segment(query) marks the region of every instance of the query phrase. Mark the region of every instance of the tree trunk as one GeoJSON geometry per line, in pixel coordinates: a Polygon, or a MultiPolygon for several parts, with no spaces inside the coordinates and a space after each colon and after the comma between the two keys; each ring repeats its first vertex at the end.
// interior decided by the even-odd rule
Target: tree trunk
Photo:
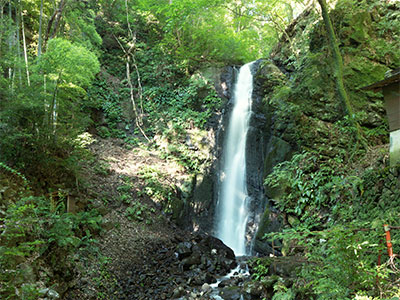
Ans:
{"type": "Polygon", "coordinates": [[[55,137],[56,132],[57,112],[57,96],[59,83],[61,79],[62,73],[62,71],[60,71],[59,75],[55,83],[55,87],[53,93],[52,100],[49,109],[49,128],[53,127],[53,133],[55,137]]]}
{"type": "Polygon", "coordinates": [[[57,32],[57,28],[59,24],[60,19],[62,15],[63,10],[65,6],[66,0],[60,0],[60,1],[57,8],[55,10],[49,21],[47,28],[44,44],[46,44],[50,37],[53,38],[55,37],[57,32]],[[53,23],[55,24],[53,29],[53,23]],[[56,21],[55,23],[53,22],[56,21]]]}
{"type": "Polygon", "coordinates": [[[132,41],[132,44],[129,50],[125,52],[127,56],[127,78],[130,86],[131,94],[131,98],[134,109],[136,124],[146,139],[149,140],[141,127],[143,124],[142,116],[144,111],[143,108],[143,89],[142,89],[140,73],[136,62],[134,53],[136,46],[136,31],[134,34],[131,28],[129,18],[129,11],[128,4],[127,0],[125,0],[126,18],[128,26],[129,34],[132,41]],[[138,112],[134,99],[133,92],[133,87],[131,82],[130,73],[130,56],[132,57],[135,69],[137,74],[138,80],[138,85],[140,105],[141,110],[138,112]]]}
{"type": "Polygon", "coordinates": [[[40,14],[39,19],[39,30],[38,43],[37,56],[39,57],[41,56],[42,44],[42,28],[43,10],[43,0],[41,0],[40,14]]]}
{"type": "Polygon", "coordinates": [[[30,80],[29,69],[27,51],[26,40],[25,36],[24,23],[22,9],[21,5],[21,1],[19,0],[20,11],[21,25],[22,35],[23,39],[24,55],[25,65],[26,69],[27,81],[29,87],[30,85],[30,80]]]}
{"type": "MultiPolygon", "coordinates": [[[[12,30],[11,22],[12,18],[12,9],[11,0],[9,0],[9,24],[9,40],[8,44],[9,48],[9,53],[11,54],[12,52],[13,42],[15,42],[15,34],[12,30]]],[[[14,88],[15,68],[15,61],[14,64],[14,68],[13,70],[11,63],[9,66],[8,70],[9,84],[9,88],[12,94],[13,94],[14,88]]]]}
{"type": "MultiPolygon", "coordinates": [[[[135,121],[137,127],[145,138],[146,138],[146,140],[150,142],[149,138],[147,136],[141,127],[141,123],[138,119],[142,117],[141,116],[138,112],[136,104],[134,97],[134,89],[131,81],[130,70],[130,58],[131,52],[135,46],[134,42],[128,51],[125,50],[125,49],[118,39],[114,36],[114,37],[125,54],[126,58],[126,76],[130,91],[130,97],[133,108],[133,110],[135,121]]],[[[134,66],[137,68],[137,65],[134,66]]],[[[135,70],[138,72],[138,69],[135,70]]],[[[139,79],[137,80],[140,80],[140,76],[139,79]]]]}
{"type": "Polygon", "coordinates": [[[4,27],[3,29],[4,23],[4,12],[3,14],[4,7],[4,3],[2,2],[0,6],[0,24],[1,28],[0,35],[0,57],[2,57],[2,45],[3,37],[4,27]]]}
{"type": "Polygon", "coordinates": [[[20,85],[22,81],[22,73],[20,64],[21,62],[21,56],[20,37],[20,15],[18,11],[18,6],[15,7],[16,23],[17,27],[16,28],[16,35],[17,53],[16,66],[18,70],[19,83],[18,84],[20,85]]]}
{"type": "Polygon", "coordinates": [[[333,55],[334,65],[334,76],[336,80],[336,85],[337,91],[343,107],[351,123],[356,129],[356,140],[366,146],[366,143],[363,137],[361,128],[357,122],[356,123],[354,112],[344,85],[343,74],[343,62],[339,47],[334,30],[332,23],[329,16],[326,0],[318,0],[321,8],[323,20],[326,28],[331,50],[333,55]]]}
{"type": "Polygon", "coordinates": [[[53,34],[52,32],[51,38],[57,37],[56,36],[60,22],[62,15],[62,13],[64,9],[66,2],[66,0],[61,0],[59,4],[59,8],[58,8],[56,17],[54,25],[53,34]]]}

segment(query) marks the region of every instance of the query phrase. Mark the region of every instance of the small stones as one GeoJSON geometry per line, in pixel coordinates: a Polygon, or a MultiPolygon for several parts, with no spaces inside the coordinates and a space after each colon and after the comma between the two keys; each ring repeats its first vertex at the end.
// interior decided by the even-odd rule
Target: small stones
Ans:
{"type": "Polygon", "coordinates": [[[159,299],[191,299],[195,300],[200,299],[212,299],[210,295],[213,291],[211,284],[217,282],[217,277],[224,276],[236,265],[236,261],[233,251],[224,244],[218,239],[204,234],[188,235],[185,239],[178,240],[169,245],[163,244],[156,245],[151,251],[147,251],[147,255],[143,256],[143,260],[142,264],[133,265],[125,271],[127,278],[121,278],[119,283],[123,290],[121,295],[121,299],[155,299],[155,295],[159,299]]]}
{"type": "Polygon", "coordinates": [[[178,258],[181,259],[185,258],[191,255],[192,251],[192,244],[189,242],[182,242],[178,244],[176,248],[176,253],[178,254],[178,258]]]}
{"type": "Polygon", "coordinates": [[[204,283],[201,288],[201,289],[204,293],[208,293],[211,292],[212,288],[211,287],[208,283],[204,283]]]}
{"type": "Polygon", "coordinates": [[[44,288],[44,289],[39,290],[39,294],[43,295],[42,296],[42,297],[46,297],[46,299],[59,299],[60,297],[60,295],[54,290],[48,288],[44,288]]]}
{"type": "Polygon", "coordinates": [[[185,291],[183,287],[181,286],[180,286],[175,289],[174,290],[172,295],[173,299],[179,298],[183,296],[185,293],[185,291]]]}

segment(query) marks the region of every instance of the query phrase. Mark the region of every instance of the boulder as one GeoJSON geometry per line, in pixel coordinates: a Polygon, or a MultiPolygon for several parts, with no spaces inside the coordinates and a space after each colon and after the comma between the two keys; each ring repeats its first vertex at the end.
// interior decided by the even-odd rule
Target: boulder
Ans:
{"type": "Polygon", "coordinates": [[[186,241],[178,244],[176,248],[176,252],[178,256],[179,259],[182,259],[188,257],[192,254],[192,243],[186,241]]]}
{"type": "Polygon", "coordinates": [[[223,288],[219,295],[222,299],[227,300],[240,300],[242,295],[241,294],[241,288],[237,286],[231,286],[223,288]]]}
{"type": "Polygon", "coordinates": [[[274,232],[280,232],[282,224],[281,216],[275,209],[271,207],[267,207],[265,210],[260,222],[259,227],[257,231],[254,243],[254,251],[260,254],[265,255],[273,254],[276,255],[281,255],[280,250],[282,244],[279,240],[275,240],[273,245],[271,241],[267,240],[264,236],[269,233],[274,232]]]}
{"type": "Polygon", "coordinates": [[[247,281],[249,282],[245,282],[243,289],[244,292],[253,297],[258,297],[262,295],[265,289],[265,288],[261,282],[257,281],[247,281]]]}
{"type": "Polygon", "coordinates": [[[207,283],[204,283],[201,288],[201,289],[204,293],[208,293],[212,291],[212,290],[211,286],[207,283]]]}
{"type": "Polygon", "coordinates": [[[192,266],[196,266],[200,264],[201,262],[201,254],[199,253],[193,253],[192,255],[188,257],[183,259],[181,263],[183,270],[189,270],[192,266]]]}

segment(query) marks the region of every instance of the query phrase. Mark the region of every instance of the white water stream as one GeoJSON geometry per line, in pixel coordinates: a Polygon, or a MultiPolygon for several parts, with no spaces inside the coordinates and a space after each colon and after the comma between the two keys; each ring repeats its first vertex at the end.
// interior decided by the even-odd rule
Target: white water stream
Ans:
{"type": "Polygon", "coordinates": [[[253,77],[250,70],[252,62],[241,67],[234,90],[234,106],[230,118],[224,145],[223,159],[224,163],[221,174],[221,182],[217,206],[217,227],[216,225],[217,236],[239,256],[248,254],[246,250],[246,227],[248,216],[247,199],[246,168],[246,140],[249,124],[251,104],[251,97],[253,89],[253,77]]]}

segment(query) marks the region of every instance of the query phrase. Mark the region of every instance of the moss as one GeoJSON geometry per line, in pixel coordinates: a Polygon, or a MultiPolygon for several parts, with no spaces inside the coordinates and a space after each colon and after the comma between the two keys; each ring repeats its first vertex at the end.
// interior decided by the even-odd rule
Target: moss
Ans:
{"type": "Polygon", "coordinates": [[[271,62],[266,60],[261,63],[255,76],[256,80],[261,83],[263,92],[267,94],[268,93],[272,92],[275,87],[278,86],[285,84],[287,79],[285,75],[280,71],[278,67],[271,62]]]}
{"type": "Polygon", "coordinates": [[[268,174],[272,172],[273,167],[279,163],[287,160],[290,159],[291,155],[293,152],[293,150],[289,143],[280,138],[273,136],[268,144],[268,148],[266,158],[265,156],[264,170],[264,174],[268,174]]]}
{"type": "Polygon", "coordinates": [[[358,90],[363,87],[383,79],[385,72],[390,69],[385,65],[372,61],[362,56],[348,56],[345,58],[346,64],[345,71],[344,73],[348,87],[353,90],[358,90]]]}
{"type": "Polygon", "coordinates": [[[172,214],[171,218],[176,224],[181,225],[182,225],[184,220],[183,219],[185,207],[185,204],[183,200],[178,198],[173,198],[175,199],[171,200],[171,208],[172,214]]]}
{"type": "Polygon", "coordinates": [[[371,31],[372,23],[371,17],[369,13],[365,11],[359,11],[352,14],[345,14],[346,19],[345,22],[348,22],[348,26],[343,26],[340,35],[342,43],[349,45],[357,46],[363,44],[370,37],[369,32],[371,31]]]}
{"type": "Polygon", "coordinates": [[[269,208],[266,208],[260,221],[258,230],[256,235],[256,239],[262,240],[264,236],[268,231],[269,230],[267,230],[270,224],[270,220],[269,218],[270,212],[269,208]]]}

